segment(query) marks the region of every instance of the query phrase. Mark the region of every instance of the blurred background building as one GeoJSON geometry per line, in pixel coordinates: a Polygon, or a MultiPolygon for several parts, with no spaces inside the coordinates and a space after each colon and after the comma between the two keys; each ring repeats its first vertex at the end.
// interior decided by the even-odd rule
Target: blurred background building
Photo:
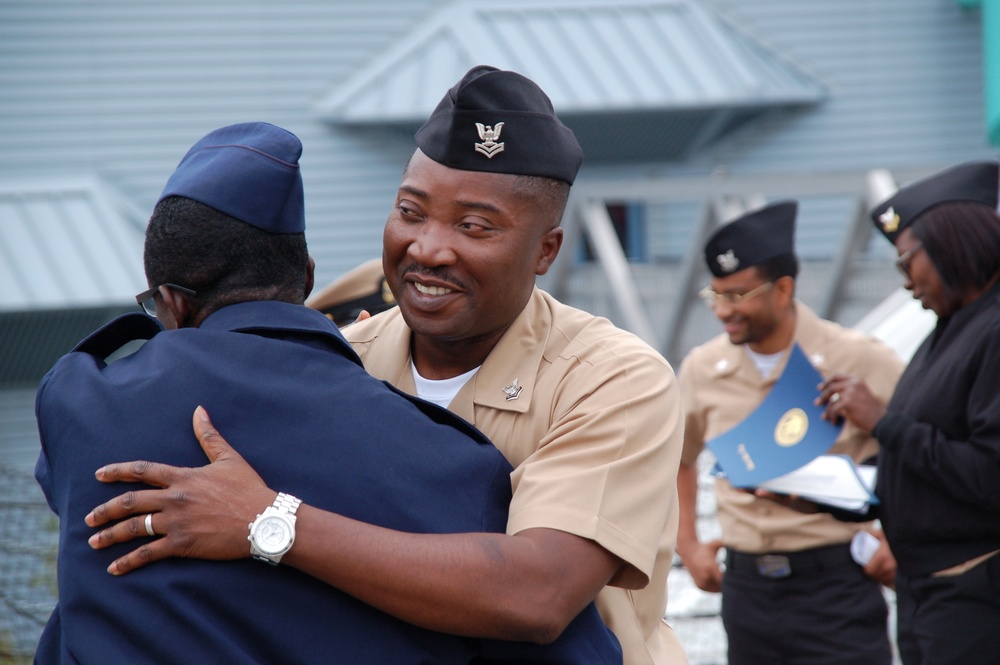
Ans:
{"type": "MultiPolygon", "coordinates": [[[[866,210],[898,186],[965,159],[995,158],[1000,137],[1000,9],[996,3],[955,0],[513,0],[495,2],[428,0],[148,0],[0,0],[0,487],[0,659],[29,658],[52,599],[52,520],[30,476],[38,446],[33,413],[34,387],[52,362],[92,329],[134,305],[133,295],[145,288],[140,251],[145,223],[164,182],[189,146],[212,128],[258,119],[284,126],[302,138],[309,243],[321,285],[381,251],[381,231],[416,130],[448,87],[475,63],[514,69],[538,81],[588,154],[564,220],[568,243],[543,286],[571,304],[605,316],[649,341],[676,365],[690,347],[719,332],[717,324],[695,295],[708,280],[699,247],[715,225],[767,201],[794,197],[801,202],[796,250],[804,261],[798,296],[820,314],[848,325],[877,326],[902,319],[888,334],[905,350],[915,328],[904,298],[878,310],[877,320],[863,318],[899,287],[888,243],[872,234],[866,210]]],[[[718,599],[692,590],[677,569],[669,614],[695,663],[724,663],[725,639],[717,624],[718,599]]]]}

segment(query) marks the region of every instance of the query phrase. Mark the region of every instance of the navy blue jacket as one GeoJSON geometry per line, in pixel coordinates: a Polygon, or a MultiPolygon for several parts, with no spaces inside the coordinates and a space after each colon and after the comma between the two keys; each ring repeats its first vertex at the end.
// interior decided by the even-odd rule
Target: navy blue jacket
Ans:
{"type": "Polygon", "coordinates": [[[200,328],[165,331],[145,315],[125,315],[94,334],[58,362],[41,383],[35,407],[43,446],[35,474],[61,524],[58,563],[59,602],[39,642],[36,663],[153,663],[462,663],[490,658],[565,663],[620,662],[619,646],[591,606],[549,647],[457,637],[424,630],[402,622],[289,567],[253,561],[218,562],[184,559],[164,560],[119,578],[107,574],[107,565],[137,545],[132,542],[95,552],[86,543],[93,531],[83,521],[89,510],[132,486],[96,482],[93,471],[109,462],[142,459],[196,467],[207,462],[191,430],[192,411],[202,404],[223,433],[271,487],[294,495],[311,505],[385,527],[411,532],[438,533],[504,530],[510,496],[510,465],[479,431],[450,412],[402,394],[368,375],[348,343],[324,316],[308,308],[276,302],[255,302],[228,306],[209,316],[200,328]],[[126,339],[152,337],[135,353],[108,364],[103,359],[126,339]]]}

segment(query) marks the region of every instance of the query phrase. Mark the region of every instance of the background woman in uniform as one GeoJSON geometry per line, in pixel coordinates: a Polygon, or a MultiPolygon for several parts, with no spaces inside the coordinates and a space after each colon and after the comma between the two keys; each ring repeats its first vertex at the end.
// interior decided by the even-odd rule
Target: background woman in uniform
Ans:
{"type": "Polygon", "coordinates": [[[897,561],[898,645],[905,665],[995,663],[1000,656],[1000,528],[1000,285],[1000,217],[997,213],[999,168],[996,161],[962,164],[901,189],[871,212],[877,227],[895,245],[905,287],[939,318],[935,328],[916,352],[886,408],[873,398],[866,384],[856,377],[832,376],[821,387],[820,401],[827,403],[827,418],[843,418],[873,433],[881,445],[876,493],[881,501],[878,514],[897,561]]]}

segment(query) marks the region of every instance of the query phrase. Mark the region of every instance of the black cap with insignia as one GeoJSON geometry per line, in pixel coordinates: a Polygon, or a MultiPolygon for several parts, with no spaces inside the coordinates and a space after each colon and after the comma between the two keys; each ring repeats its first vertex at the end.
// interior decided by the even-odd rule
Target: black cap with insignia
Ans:
{"type": "Polygon", "coordinates": [[[325,314],[339,327],[352,323],[356,320],[362,309],[373,315],[391,308],[396,304],[394,298],[385,281],[381,259],[371,259],[342,275],[314,294],[306,301],[306,305],[325,314]]]}
{"type": "Polygon", "coordinates": [[[985,204],[996,210],[998,202],[998,188],[1000,184],[1000,164],[996,161],[976,161],[955,166],[904,187],[872,210],[871,217],[876,226],[893,244],[898,235],[924,213],[941,204],[956,202],[968,202],[985,204]]]}
{"type": "Polygon", "coordinates": [[[716,277],[721,278],[777,257],[786,255],[794,257],[794,237],[797,203],[793,201],[784,201],[774,203],[744,215],[716,230],[705,244],[705,259],[710,272],[716,277]]]}
{"type": "Polygon", "coordinates": [[[417,146],[427,156],[438,163],[456,169],[554,178],[572,184],[583,161],[583,152],[572,131],[559,120],[547,95],[532,81],[517,73],[482,65],[473,68],[445,95],[428,120],[415,134],[417,146]]]}

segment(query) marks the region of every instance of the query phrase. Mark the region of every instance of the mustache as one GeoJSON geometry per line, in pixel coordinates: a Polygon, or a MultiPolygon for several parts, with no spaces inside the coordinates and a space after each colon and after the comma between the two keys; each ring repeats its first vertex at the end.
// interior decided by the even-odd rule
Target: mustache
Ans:
{"type": "Polygon", "coordinates": [[[416,263],[412,263],[402,267],[398,272],[401,277],[404,275],[410,275],[425,279],[441,281],[463,290],[467,288],[463,281],[459,279],[447,269],[443,267],[432,267],[422,266],[416,263]]]}

